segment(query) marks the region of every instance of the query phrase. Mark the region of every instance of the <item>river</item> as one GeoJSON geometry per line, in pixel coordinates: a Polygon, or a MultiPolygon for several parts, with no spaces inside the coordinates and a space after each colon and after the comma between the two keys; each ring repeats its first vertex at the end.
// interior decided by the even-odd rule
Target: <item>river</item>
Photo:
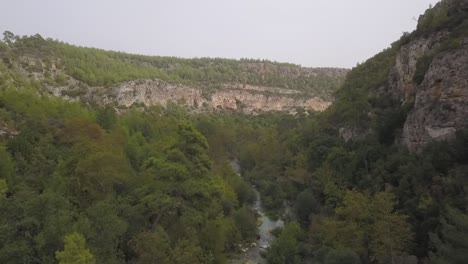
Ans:
{"type": "MultiPolygon", "coordinates": [[[[252,209],[256,211],[259,215],[258,220],[259,223],[258,230],[259,239],[248,248],[229,261],[230,264],[242,264],[247,263],[251,264],[256,263],[260,264],[266,263],[266,260],[261,256],[261,252],[266,250],[270,245],[274,238],[274,237],[270,232],[276,228],[285,226],[282,219],[274,220],[270,219],[266,214],[264,208],[262,207],[261,196],[258,190],[253,186],[255,193],[256,197],[255,201],[252,206],[252,209]]],[[[232,167],[237,173],[240,177],[240,169],[239,165],[237,161],[232,161],[231,164],[232,167]]]]}

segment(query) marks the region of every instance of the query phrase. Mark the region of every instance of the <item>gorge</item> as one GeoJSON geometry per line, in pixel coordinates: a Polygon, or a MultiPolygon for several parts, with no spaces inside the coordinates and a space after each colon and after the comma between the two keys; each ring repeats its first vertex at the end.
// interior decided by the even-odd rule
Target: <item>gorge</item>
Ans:
{"type": "Polygon", "coordinates": [[[309,68],[293,64],[251,59],[183,58],[139,55],[76,46],[36,35],[18,36],[7,30],[0,44],[0,263],[117,264],[195,264],[254,263],[285,264],[313,263],[387,264],[466,263],[468,247],[468,2],[464,0],[442,0],[419,17],[416,30],[404,34],[386,49],[349,70],[340,68],[309,68]]]}

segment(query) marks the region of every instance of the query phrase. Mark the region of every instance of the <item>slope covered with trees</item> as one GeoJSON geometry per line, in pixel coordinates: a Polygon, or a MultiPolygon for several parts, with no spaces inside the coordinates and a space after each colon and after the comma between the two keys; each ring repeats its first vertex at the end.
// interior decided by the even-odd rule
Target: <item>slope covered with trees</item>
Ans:
{"type": "Polygon", "coordinates": [[[44,72],[49,79],[45,84],[58,85],[64,82],[68,76],[80,81],[89,86],[110,86],[125,81],[152,78],[158,78],[171,83],[189,85],[200,88],[208,93],[214,90],[221,88],[223,84],[230,83],[246,84],[290,89],[321,97],[327,99],[331,99],[331,94],[340,86],[347,71],[346,69],[332,68],[304,68],[298,65],[261,60],[243,59],[239,60],[216,58],[201,58],[187,59],[172,57],[145,56],[76,46],[44,38],[38,34],[33,36],[17,36],[8,31],[4,33],[3,43],[0,43],[0,56],[7,65],[23,68],[30,72],[44,72]]]}
{"type": "Polygon", "coordinates": [[[249,243],[256,235],[242,230],[255,230],[255,216],[246,206],[252,199],[252,189],[232,171],[228,164],[213,161],[209,158],[207,141],[195,128],[186,113],[176,106],[164,110],[157,107],[146,112],[132,111],[118,117],[112,108],[88,107],[38,95],[35,89],[37,83],[30,79],[20,79],[3,66],[0,87],[0,196],[0,263],[224,263],[228,255],[238,250],[240,244],[249,243]]]}

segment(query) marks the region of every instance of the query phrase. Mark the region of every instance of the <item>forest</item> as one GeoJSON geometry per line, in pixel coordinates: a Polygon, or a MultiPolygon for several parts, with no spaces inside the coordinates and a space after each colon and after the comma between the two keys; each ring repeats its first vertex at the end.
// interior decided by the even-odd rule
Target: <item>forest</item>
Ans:
{"type": "Polygon", "coordinates": [[[0,152],[1,219],[0,224],[0,263],[224,263],[228,252],[235,250],[240,243],[246,243],[255,238],[256,220],[254,214],[245,206],[252,198],[250,186],[233,172],[229,166],[223,163],[215,163],[209,158],[207,141],[195,128],[189,118],[176,109],[171,110],[151,109],[146,112],[136,111],[119,117],[111,108],[92,109],[54,99],[39,97],[31,90],[2,89],[0,97],[2,129],[17,129],[21,132],[15,136],[8,134],[3,137],[0,152]]]}
{"type": "MultiPolygon", "coordinates": [[[[275,239],[263,255],[270,264],[315,263],[319,264],[416,263],[465,263],[468,256],[468,131],[459,129],[454,140],[428,143],[420,152],[411,152],[398,143],[406,117],[415,102],[400,103],[392,98],[380,96],[379,87],[386,83],[399,49],[413,39],[444,29],[453,34],[433,52],[419,59],[413,82],[420,83],[437,54],[461,48],[460,40],[468,36],[468,11],[458,6],[447,6],[443,0],[436,8],[428,9],[414,32],[405,34],[388,48],[351,70],[343,83],[328,78],[303,80],[301,76],[279,76],[274,72],[261,77],[240,65],[266,63],[257,60],[191,59],[141,56],[74,46],[38,36],[20,37],[5,31],[0,50],[0,263],[38,263],[81,264],[157,263],[166,264],[226,263],[243,248],[257,240],[257,215],[251,206],[255,198],[253,186],[261,193],[262,202],[270,217],[285,219],[285,226],[274,231],[275,239]],[[156,77],[181,83],[215,86],[223,82],[242,82],[315,91],[316,87],[326,87],[326,95],[335,97],[335,103],[324,112],[272,113],[249,115],[227,111],[195,114],[176,104],[160,107],[132,108],[119,112],[111,105],[99,105],[81,101],[71,102],[41,93],[41,86],[63,82],[61,74],[51,73],[41,80],[33,74],[53,68],[65,69],[66,74],[88,85],[106,86],[127,80],[156,77]],[[26,53],[43,61],[25,72],[18,64],[26,53]],[[348,141],[342,135],[342,128],[353,127],[360,136],[348,141]],[[242,177],[238,176],[229,163],[239,161],[242,177]],[[285,207],[292,208],[292,214],[285,213],[285,207]]],[[[297,67],[272,62],[277,67],[297,67]]]]}

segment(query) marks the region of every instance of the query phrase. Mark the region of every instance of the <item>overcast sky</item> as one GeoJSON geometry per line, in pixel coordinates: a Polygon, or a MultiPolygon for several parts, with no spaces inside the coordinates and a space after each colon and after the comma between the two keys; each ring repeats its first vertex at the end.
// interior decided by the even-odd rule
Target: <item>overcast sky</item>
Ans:
{"type": "Polygon", "coordinates": [[[73,44],[150,55],[195,57],[256,58],[295,63],[305,66],[318,66],[351,67],[380,51],[399,38],[404,31],[412,31],[416,26],[416,18],[431,4],[436,4],[437,0],[164,0],[26,0],[0,0],[2,12],[0,19],[0,31],[9,30],[18,35],[39,34],[73,44]]]}

